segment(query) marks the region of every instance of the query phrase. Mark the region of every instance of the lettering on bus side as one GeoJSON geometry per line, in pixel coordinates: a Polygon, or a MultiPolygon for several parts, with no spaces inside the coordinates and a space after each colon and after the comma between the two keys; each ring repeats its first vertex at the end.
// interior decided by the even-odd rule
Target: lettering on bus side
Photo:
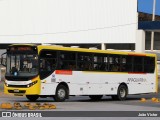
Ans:
{"type": "Polygon", "coordinates": [[[127,82],[147,82],[146,78],[128,78],[127,82]]]}

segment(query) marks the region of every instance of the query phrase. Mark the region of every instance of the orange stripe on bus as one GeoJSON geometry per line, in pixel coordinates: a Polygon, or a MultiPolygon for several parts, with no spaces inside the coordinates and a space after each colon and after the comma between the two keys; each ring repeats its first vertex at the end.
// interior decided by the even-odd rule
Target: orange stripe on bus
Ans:
{"type": "Polygon", "coordinates": [[[70,70],[57,70],[56,69],[55,74],[57,74],[70,75],[72,75],[72,71],[70,70]]]}

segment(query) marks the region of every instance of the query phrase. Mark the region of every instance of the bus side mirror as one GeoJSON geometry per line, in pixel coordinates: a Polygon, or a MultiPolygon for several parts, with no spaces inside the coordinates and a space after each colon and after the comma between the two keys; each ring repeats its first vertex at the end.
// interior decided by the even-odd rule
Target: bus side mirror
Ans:
{"type": "Polygon", "coordinates": [[[6,68],[6,57],[4,57],[6,54],[6,52],[2,54],[1,57],[1,65],[5,66],[6,68]]]}

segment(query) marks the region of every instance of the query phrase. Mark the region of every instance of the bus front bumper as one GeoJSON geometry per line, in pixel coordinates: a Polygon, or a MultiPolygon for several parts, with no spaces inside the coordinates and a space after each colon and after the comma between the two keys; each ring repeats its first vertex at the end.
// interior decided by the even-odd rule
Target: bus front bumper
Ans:
{"type": "Polygon", "coordinates": [[[21,95],[39,95],[40,93],[40,84],[38,81],[38,83],[30,87],[25,88],[15,87],[7,87],[5,83],[4,85],[4,94],[8,94],[21,95]]]}

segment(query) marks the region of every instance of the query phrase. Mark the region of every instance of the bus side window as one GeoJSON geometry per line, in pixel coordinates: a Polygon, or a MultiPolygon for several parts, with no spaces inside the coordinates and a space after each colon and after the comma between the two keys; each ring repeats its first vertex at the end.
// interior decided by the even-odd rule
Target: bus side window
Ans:
{"type": "Polygon", "coordinates": [[[107,64],[106,63],[102,63],[100,66],[100,70],[103,71],[107,71],[107,64]]]}
{"type": "Polygon", "coordinates": [[[60,55],[58,65],[58,69],[65,70],[75,70],[76,68],[76,53],[74,52],[64,51],[60,51],[60,55]]]}
{"type": "Polygon", "coordinates": [[[123,57],[122,57],[121,61],[122,59],[121,64],[121,69],[122,73],[124,71],[126,71],[126,59],[127,58],[123,57]]]}
{"type": "Polygon", "coordinates": [[[77,62],[77,69],[79,70],[83,70],[81,71],[85,70],[83,71],[89,71],[93,70],[93,54],[91,53],[83,53],[79,52],[81,53],[78,53],[77,59],[78,57],[77,62]]]}
{"type": "Polygon", "coordinates": [[[108,57],[107,56],[109,55],[103,54],[94,54],[94,61],[93,59],[94,64],[93,67],[94,65],[94,70],[97,71],[108,71],[108,57]]]}
{"type": "Polygon", "coordinates": [[[118,55],[110,55],[109,58],[109,68],[111,69],[108,69],[112,72],[116,72],[120,71],[120,56],[118,55]]]}
{"type": "Polygon", "coordinates": [[[139,56],[134,56],[134,67],[133,72],[143,72],[143,57],[139,56]]]}
{"type": "Polygon", "coordinates": [[[155,67],[155,58],[153,57],[144,57],[144,72],[149,73],[154,73],[155,67]]]}
{"type": "Polygon", "coordinates": [[[42,52],[41,50],[40,57],[40,67],[39,65],[40,73],[40,78],[43,79],[47,77],[51,74],[53,73],[56,68],[57,64],[56,66],[57,62],[57,51],[51,50],[43,50],[42,52]]]}
{"type": "Polygon", "coordinates": [[[132,72],[132,64],[133,64],[132,60],[132,56],[122,56],[121,69],[122,72],[132,72]]]}

